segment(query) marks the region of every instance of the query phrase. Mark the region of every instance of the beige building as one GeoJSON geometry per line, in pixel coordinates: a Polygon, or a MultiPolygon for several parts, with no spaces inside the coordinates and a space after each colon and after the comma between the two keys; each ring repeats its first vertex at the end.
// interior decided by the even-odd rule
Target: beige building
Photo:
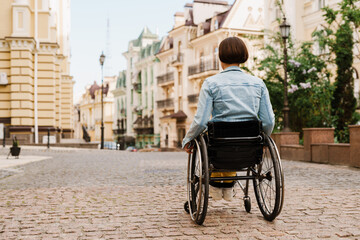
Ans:
{"type": "Polygon", "coordinates": [[[45,0],[2,0],[0,4],[0,125],[7,128],[6,138],[16,135],[19,140],[24,143],[42,142],[42,137],[50,129],[52,135],[56,135],[57,143],[62,138],[72,137],[73,127],[73,80],[69,74],[70,58],[69,36],[70,32],[70,1],[66,0],[49,1],[45,0]]]}
{"type": "Polygon", "coordinates": [[[223,39],[230,36],[237,36],[243,39],[247,45],[250,56],[246,66],[250,68],[254,65],[252,58],[257,55],[263,43],[263,31],[264,26],[263,9],[264,5],[262,0],[254,1],[246,1],[236,0],[231,7],[226,1],[202,0],[195,0],[191,3],[186,4],[183,12],[179,12],[174,15],[175,23],[173,28],[162,42],[161,48],[157,56],[159,60],[157,80],[158,87],[157,104],[158,115],[160,119],[160,131],[161,147],[167,147],[172,148],[180,146],[183,138],[191,123],[196,112],[198,97],[202,83],[206,78],[218,73],[221,69],[218,59],[218,46],[223,39]]]}
{"type": "MultiPolygon", "coordinates": [[[[92,85],[87,87],[85,92],[82,96],[79,104],[80,116],[80,123],[82,127],[83,131],[83,137],[86,141],[99,142],[101,141],[101,113],[102,109],[101,98],[101,86],[94,82],[92,85]],[[90,139],[86,139],[86,135],[90,137],[90,139]]],[[[114,100],[113,91],[115,89],[117,77],[113,75],[113,77],[104,77],[103,98],[103,110],[104,132],[104,141],[108,141],[113,142],[113,116],[114,112],[113,104],[114,100]]]]}
{"type": "MultiPolygon", "coordinates": [[[[297,1],[289,0],[283,0],[283,9],[286,16],[287,20],[291,26],[291,33],[296,43],[299,43],[305,41],[312,41],[312,33],[317,30],[321,29],[322,25],[326,25],[323,16],[324,12],[320,9],[326,6],[334,9],[338,8],[338,3],[342,0],[295,0],[297,1]]],[[[283,17],[279,8],[276,4],[276,0],[265,0],[265,19],[269,19],[265,23],[265,29],[271,32],[278,31],[278,24],[276,19],[283,17]]],[[[355,68],[354,77],[355,80],[354,85],[354,95],[359,101],[360,81],[360,45],[359,43],[354,46],[354,70],[355,68]]],[[[359,33],[354,33],[355,40],[359,41],[359,33]]],[[[320,54],[319,49],[315,46],[314,50],[320,54]]],[[[356,4],[360,7],[360,1],[356,4]]],[[[336,68],[334,64],[333,68],[334,72],[336,68]]]]}

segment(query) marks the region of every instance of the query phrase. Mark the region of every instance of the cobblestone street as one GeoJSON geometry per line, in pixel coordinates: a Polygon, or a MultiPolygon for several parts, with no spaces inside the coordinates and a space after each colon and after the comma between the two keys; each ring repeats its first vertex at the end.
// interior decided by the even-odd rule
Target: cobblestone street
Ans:
{"type": "MultiPolygon", "coordinates": [[[[238,189],[236,198],[231,202],[209,200],[208,214],[203,226],[198,226],[191,221],[189,215],[182,209],[186,199],[185,184],[187,157],[185,153],[132,153],[116,151],[84,150],[25,150],[21,155],[49,156],[53,158],[9,169],[0,170],[0,239],[178,239],[314,239],[360,239],[360,174],[360,170],[341,166],[324,165],[290,161],[283,161],[285,177],[285,204],[282,212],[274,222],[265,221],[257,206],[255,196],[251,192],[252,212],[246,214],[242,200],[242,194],[238,189]]],[[[0,154],[7,155],[7,150],[1,149],[0,154]]]]}

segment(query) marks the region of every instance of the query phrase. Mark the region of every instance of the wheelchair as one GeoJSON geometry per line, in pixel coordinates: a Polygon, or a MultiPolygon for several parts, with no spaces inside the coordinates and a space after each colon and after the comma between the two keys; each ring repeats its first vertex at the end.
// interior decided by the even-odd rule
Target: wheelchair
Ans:
{"type": "Polygon", "coordinates": [[[261,121],[253,120],[255,121],[233,122],[209,122],[207,131],[200,134],[197,138],[193,140],[194,148],[188,158],[187,175],[187,200],[184,205],[185,212],[189,213],[192,220],[199,225],[203,224],[207,213],[209,194],[209,184],[232,180],[239,185],[244,194],[243,200],[245,209],[248,214],[251,210],[251,203],[249,193],[249,184],[252,179],[256,199],[259,209],[266,220],[273,221],[280,213],[282,209],[284,197],[284,179],[279,152],[273,140],[262,131],[262,125],[261,121]],[[212,172],[236,172],[236,176],[228,177],[211,177],[212,172]],[[240,182],[245,180],[245,185],[240,182]]]}

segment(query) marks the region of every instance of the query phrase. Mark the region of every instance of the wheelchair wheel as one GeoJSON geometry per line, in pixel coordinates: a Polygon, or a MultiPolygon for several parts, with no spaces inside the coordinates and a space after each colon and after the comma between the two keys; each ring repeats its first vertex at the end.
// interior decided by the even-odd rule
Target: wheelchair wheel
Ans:
{"type": "Polygon", "coordinates": [[[194,140],[195,142],[195,146],[192,154],[189,154],[188,163],[187,185],[188,205],[189,212],[192,220],[200,225],[204,222],[206,216],[208,203],[209,185],[209,179],[208,162],[206,145],[204,140],[202,136],[199,136],[200,142],[198,140],[194,140]]]}
{"type": "Polygon", "coordinates": [[[275,144],[270,137],[266,136],[265,142],[262,162],[255,166],[256,177],[253,182],[255,195],[261,212],[266,220],[271,221],[275,219],[280,213],[282,208],[284,196],[284,179],[282,170],[280,157],[275,144]]]}

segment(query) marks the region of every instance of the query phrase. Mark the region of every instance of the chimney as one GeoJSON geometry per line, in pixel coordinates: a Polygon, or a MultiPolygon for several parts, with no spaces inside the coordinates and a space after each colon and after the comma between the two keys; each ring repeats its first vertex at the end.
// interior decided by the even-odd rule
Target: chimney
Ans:
{"type": "Polygon", "coordinates": [[[182,12],[176,12],[174,15],[174,21],[175,19],[174,28],[176,28],[180,26],[185,24],[185,22],[184,13],[182,12]]]}

